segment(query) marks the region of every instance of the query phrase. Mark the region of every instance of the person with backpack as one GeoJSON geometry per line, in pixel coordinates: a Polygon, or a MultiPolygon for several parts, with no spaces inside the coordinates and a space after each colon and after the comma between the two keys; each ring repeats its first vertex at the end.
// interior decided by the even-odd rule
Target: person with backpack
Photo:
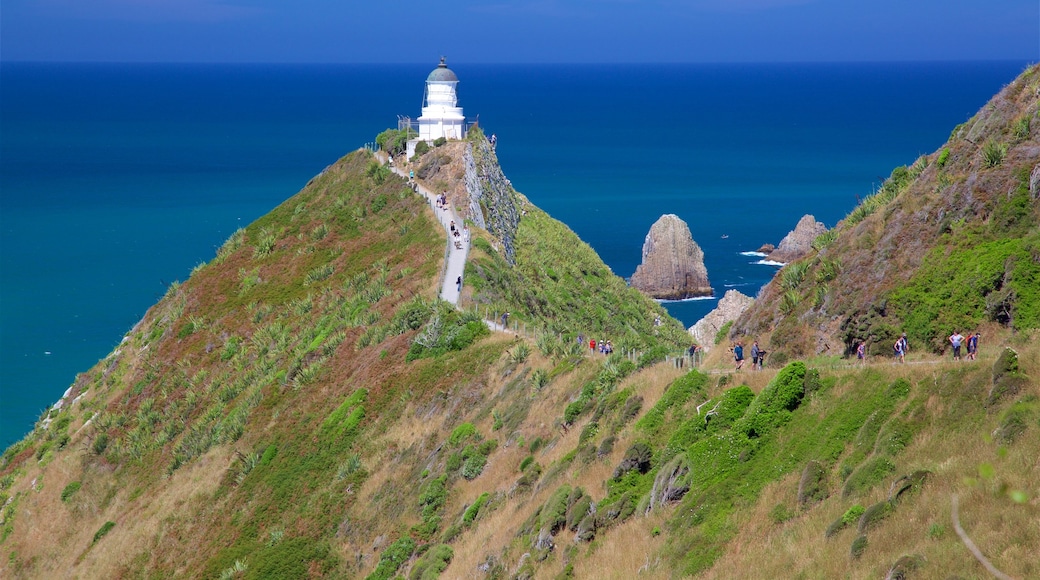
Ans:
{"type": "Polygon", "coordinates": [[[898,359],[900,363],[905,363],[905,337],[900,337],[894,344],[894,349],[895,355],[898,359]]]}
{"type": "Polygon", "coordinates": [[[978,341],[980,334],[976,331],[969,336],[967,342],[967,359],[972,361],[976,360],[977,351],[978,347],[978,341]]]}
{"type": "Polygon", "coordinates": [[[758,368],[760,356],[760,350],[756,339],[753,343],[751,350],[752,366],[753,371],[758,368]]]}
{"type": "Polygon", "coordinates": [[[744,361],[743,347],[741,342],[737,342],[734,347],[733,350],[735,362],[735,370],[740,370],[744,361]]]}

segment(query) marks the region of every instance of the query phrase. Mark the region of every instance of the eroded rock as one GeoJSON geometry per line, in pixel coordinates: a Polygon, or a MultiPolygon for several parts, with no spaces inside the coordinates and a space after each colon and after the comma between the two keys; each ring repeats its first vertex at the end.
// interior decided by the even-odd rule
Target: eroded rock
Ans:
{"type": "Polygon", "coordinates": [[[805,215],[799,221],[794,230],[787,234],[780,243],[778,247],[767,256],[768,260],[779,262],[788,263],[805,256],[812,249],[811,245],[815,238],[828,230],[823,223],[816,221],[813,215],[805,215]]]}
{"type": "Polygon", "coordinates": [[[700,296],[710,296],[712,291],[704,264],[704,253],[693,239],[687,224],[674,214],[665,214],[653,224],[645,239],[642,251],[642,261],[631,278],[631,285],[653,298],[677,300],[700,296]]]}

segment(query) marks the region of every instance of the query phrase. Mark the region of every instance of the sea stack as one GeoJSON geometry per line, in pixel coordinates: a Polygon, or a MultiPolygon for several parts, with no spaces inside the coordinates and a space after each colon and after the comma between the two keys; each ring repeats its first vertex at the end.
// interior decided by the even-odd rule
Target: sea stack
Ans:
{"type": "Polygon", "coordinates": [[[806,255],[811,249],[811,245],[814,239],[828,230],[823,223],[816,221],[813,215],[804,215],[797,224],[794,230],[787,234],[776,249],[768,254],[767,260],[785,263],[789,263],[806,255]]]}
{"type": "Polygon", "coordinates": [[[642,251],[642,261],[631,278],[631,285],[652,298],[674,300],[713,295],[705,267],[703,252],[693,239],[688,225],[675,214],[665,214],[653,224],[645,239],[642,251]]]}
{"type": "Polygon", "coordinates": [[[734,321],[754,303],[754,299],[735,290],[728,290],[715,308],[704,317],[688,329],[697,344],[710,348],[714,343],[715,338],[720,329],[728,322],[734,321]]]}

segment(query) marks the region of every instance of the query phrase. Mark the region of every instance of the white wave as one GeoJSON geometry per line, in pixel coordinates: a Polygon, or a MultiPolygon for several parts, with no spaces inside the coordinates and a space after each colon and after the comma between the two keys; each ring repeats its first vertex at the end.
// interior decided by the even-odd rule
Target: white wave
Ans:
{"type": "Polygon", "coordinates": [[[778,267],[782,267],[786,265],[786,263],[777,261],[769,260],[759,260],[752,263],[754,264],[765,265],[778,267]]]}
{"type": "Polygon", "coordinates": [[[654,299],[655,301],[662,304],[667,303],[677,303],[694,301],[709,300],[716,300],[717,298],[713,295],[711,296],[702,296],[687,298],[679,300],[654,299]]]}
{"type": "Polygon", "coordinates": [[[740,252],[740,255],[749,256],[760,257],[764,257],[768,255],[768,254],[762,252],[754,251],[747,251],[743,252],[740,252]]]}

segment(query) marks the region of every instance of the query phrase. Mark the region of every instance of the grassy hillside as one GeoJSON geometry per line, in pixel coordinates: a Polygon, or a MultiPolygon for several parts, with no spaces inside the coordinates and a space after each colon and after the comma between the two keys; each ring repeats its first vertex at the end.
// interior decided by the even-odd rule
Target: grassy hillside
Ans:
{"type": "Polygon", "coordinates": [[[794,357],[822,354],[837,356],[851,354],[861,339],[874,354],[891,353],[891,345],[902,332],[907,332],[913,349],[938,353],[948,346],[945,339],[956,330],[971,330],[991,321],[1020,331],[1040,327],[1040,214],[1037,167],[1040,160],[1040,67],[1033,66],[1008,85],[971,119],[954,129],[944,147],[892,172],[891,176],[832,230],[817,239],[811,256],[784,268],[762,294],[763,298],[733,328],[733,333],[768,337],[769,350],[794,357]]]}
{"type": "MultiPolygon", "coordinates": [[[[836,364],[833,357],[809,357],[762,371],[733,373],[721,356],[700,369],[679,368],[661,358],[689,341],[675,321],[653,326],[661,308],[630,290],[575,235],[510,189],[499,192],[524,210],[510,236],[512,262],[502,255],[504,240],[476,227],[461,310],[436,300],[446,240],[427,203],[362,150],[331,166],[278,208],[232,237],[212,261],[169,290],[111,355],[77,378],[70,395],[0,460],[0,577],[9,578],[649,578],[878,578],[897,565],[920,577],[984,577],[984,569],[961,540],[950,507],[957,496],[960,525],[994,566],[1016,578],[1040,576],[1034,556],[1039,547],[1040,350],[1035,332],[991,321],[979,360],[955,362],[919,354],[906,366],[873,357],[861,368],[836,364]],[[575,341],[578,332],[641,351],[642,357],[592,354],[575,341]],[[490,331],[482,316],[505,309],[534,332],[529,336],[490,331]]],[[[814,280],[847,241],[841,232],[802,270],[802,281],[814,280]]],[[[775,311],[777,327],[814,316],[781,302],[759,305],[759,313],[775,311]]],[[[471,141],[482,175],[493,175],[494,156],[471,141]]],[[[838,267],[826,283],[844,283],[845,269],[838,267]]],[[[913,282],[881,289],[907,292],[913,282]]]]}

